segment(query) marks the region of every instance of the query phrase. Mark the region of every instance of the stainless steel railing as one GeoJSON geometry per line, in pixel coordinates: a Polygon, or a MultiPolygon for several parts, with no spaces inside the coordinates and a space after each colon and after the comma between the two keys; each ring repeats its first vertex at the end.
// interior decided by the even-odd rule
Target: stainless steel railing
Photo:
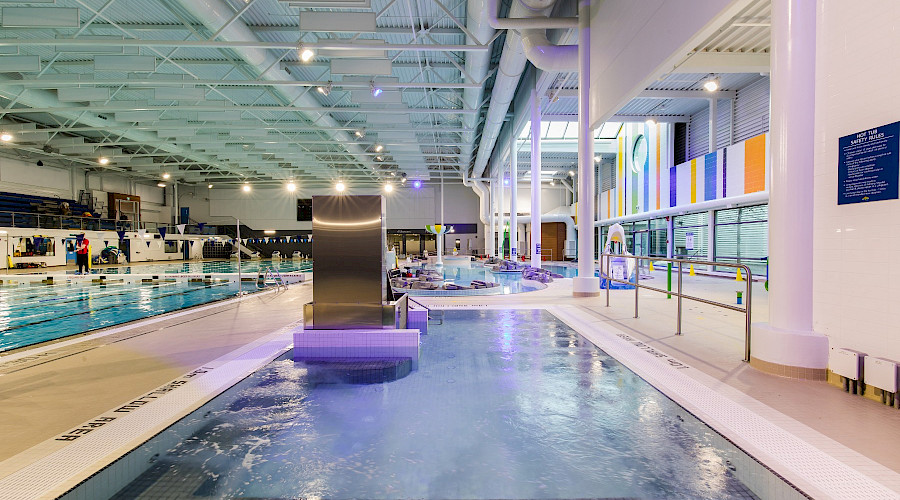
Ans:
{"type": "Polygon", "coordinates": [[[654,257],[603,253],[600,257],[600,265],[601,276],[606,277],[606,306],[609,307],[609,298],[610,282],[622,283],[635,286],[634,307],[634,318],[638,318],[640,289],[645,289],[676,296],[677,303],[676,335],[682,335],[682,300],[686,299],[732,310],[745,313],[745,334],[744,361],[749,362],[750,358],[751,324],[752,292],[752,272],[747,265],[693,260],[677,259],[654,257]],[[742,307],[684,294],[682,286],[683,264],[691,265],[711,265],[734,268],[742,270],[745,276],[745,307],[742,307]],[[640,284],[639,263],[645,260],[677,264],[677,289],[673,291],[640,284]],[[635,282],[611,278],[609,274],[609,262],[611,258],[635,259],[635,282]]]}

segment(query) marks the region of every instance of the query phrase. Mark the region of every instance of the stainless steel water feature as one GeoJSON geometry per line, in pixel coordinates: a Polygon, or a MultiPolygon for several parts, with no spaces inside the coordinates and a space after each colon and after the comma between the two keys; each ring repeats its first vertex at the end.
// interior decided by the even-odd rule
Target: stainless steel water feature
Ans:
{"type": "Polygon", "coordinates": [[[394,327],[394,307],[386,305],[386,275],[383,255],[385,244],[384,198],[380,195],[313,196],[313,301],[304,307],[305,329],[328,330],[394,327]]]}

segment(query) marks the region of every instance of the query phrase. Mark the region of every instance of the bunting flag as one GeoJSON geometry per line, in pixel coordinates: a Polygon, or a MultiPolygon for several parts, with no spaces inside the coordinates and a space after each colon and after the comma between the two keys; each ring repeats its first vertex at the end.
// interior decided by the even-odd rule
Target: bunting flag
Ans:
{"type": "Polygon", "coordinates": [[[117,233],[120,241],[125,239],[125,235],[126,231],[122,230],[116,230],[117,233]]]}
{"type": "Polygon", "coordinates": [[[195,242],[197,241],[195,240],[190,240],[190,244],[191,248],[193,247],[195,242]]]}
{"type": "Polygon", "coordinates": [[[104,247],[106,247],[110,246],[108,241],[106,240],[104,240],[103,243],[104,243],[104,247]]]}
{"type": "Polygon", "coordinates": [[[269,243],[269,238],[267,237],[265,237],[263,238],[265,243],[269,243]]]}
{"type": "Polygon", "coordinates": [[[139,238],[143,239],[144,238],[146,233],[146,229],[139,229],[137,230],[139,238]]]}
{"type": "Polygon", "coordinates": [[[246,238],[242,240],[243,244],[246,245],[250,239],[246,238]]]}
{"type": "Polygon", "coordinates": [[[167,233],[167,228],[165,227],[160,226],[159,228],[158,226],[158,231],[162,239],[165,239],[166,231],[167,233]]]}
{"type": "Polygon", "coordinates": [[[179,233],[183,235],[185,230],[186,224],[177,224],[176,227],[179,233]]]}
{"type": "Polygon", "coordinates": [[[148,248],[151,246],[152,241],[151,239],[147,239],[146,241],[145,239],[145,242],[148,248]]]}

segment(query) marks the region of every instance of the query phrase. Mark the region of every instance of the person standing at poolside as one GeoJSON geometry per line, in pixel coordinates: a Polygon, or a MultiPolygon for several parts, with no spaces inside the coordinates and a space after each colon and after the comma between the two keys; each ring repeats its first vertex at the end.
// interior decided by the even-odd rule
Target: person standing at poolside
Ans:
{"type": "Polygon", "coordinates": [[[86,238],[84,233],[82,233],[76,237],[76,245],[75,249],[76,257],[76,262],[78,269],[77,274],[85,274],[89,273],[89,265],[88,261],[89,257],[89,240],[86,238]]]}

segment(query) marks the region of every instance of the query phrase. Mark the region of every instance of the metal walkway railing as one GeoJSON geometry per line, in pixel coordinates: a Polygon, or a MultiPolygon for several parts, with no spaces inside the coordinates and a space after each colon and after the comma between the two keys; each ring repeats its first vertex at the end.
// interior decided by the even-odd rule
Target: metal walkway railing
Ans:
{"type": "Polygon", "coordinates": [[[600,265],[601,277],[606,278],[606,306],[609,307],[609,298],[610,282],[620,283],[635,286],[634,307],[634,318],[638,318],[640,288],[677,296],[677,303],[676,335],[682,335],[682,299],[690,300],[745,313],[745,334],[744,361],[749,362],[750,358],[752,290],[752,273],[748,265],[693,260],[664,258],[643,256],[612,254],[603,253],[600,257],[600,265]],[[683,264],[694,265],[711,265],[736,268],[744,271],[746,305],[742,307],[684,294],[682,287],[683,264]],[[640,283],[640,275],[638,263],[645,260],[677,264],[677,287],[675,291],[667,290],[646,285],[640,283]],[[609,272],[609,262],[611,258],[635,259],[635,282],[611,278],[609,272]]]}
{"type": "Polygon", "coordinates": [[[261,267],[258,271],[256,282],[258,288],[265,288],[270,283],[274,283],[278,290],[282,287],[286,290],[287,286],[280,272],[270,267],[261,267]]]}

